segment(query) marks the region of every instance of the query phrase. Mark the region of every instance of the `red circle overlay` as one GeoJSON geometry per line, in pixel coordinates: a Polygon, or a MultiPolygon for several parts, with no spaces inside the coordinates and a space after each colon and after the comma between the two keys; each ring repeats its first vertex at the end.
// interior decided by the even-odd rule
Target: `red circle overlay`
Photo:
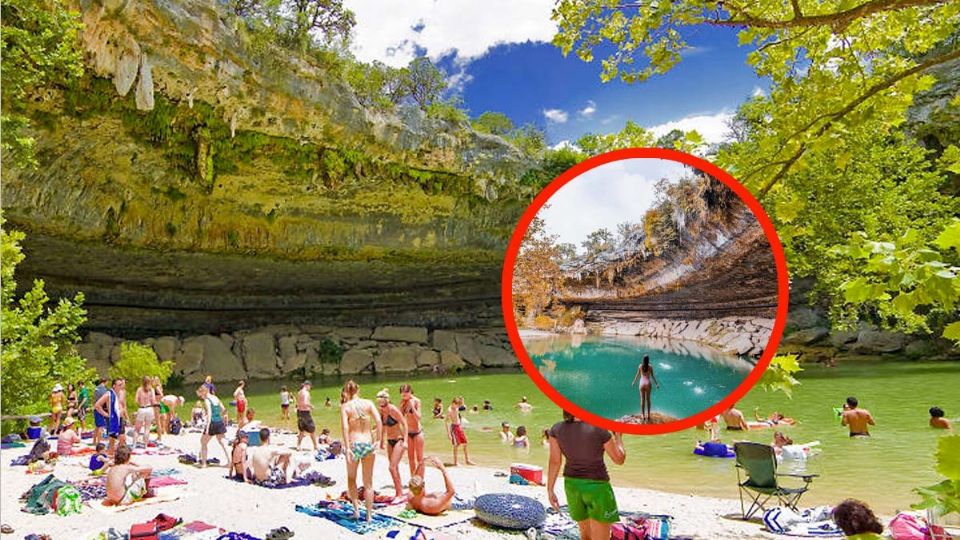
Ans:
{"type": "Polygon", "coordinates": [[[656,148],[631,148],[606,153],[589,159],[574,166],[556,178],[539,193],[522,215],[509,241],[502,272],[501,304],[507,333],[516,354],[526,372],[543,393],[561,408],[594,425],[616,432],[636,434],[662,434],[694,427],[721,413],[740,399],[757,383],[776,352],[786,323],[789,295],[788,273],[783,249],[772,223],[760,204],[747,189],[726,172],[705,160],[676,150],[656,148]],[[522,239],[530,223],[540,210],[559,189],[585,172],[611,162],[637,158],[662,159],[682,163],[713,176],[735,192],[753,213],[764,231],[773,254],[777,276],[777,296],[778,302],[774,326],[761,358],[744,380],[725,398],[711,407],[694,415],[675,421],[662,424],[631,424],[614,421],[589,412],[565,398],[542,376],[527,353],[522,341],[514,318],[512,288],[513,270],[522,239]]]}

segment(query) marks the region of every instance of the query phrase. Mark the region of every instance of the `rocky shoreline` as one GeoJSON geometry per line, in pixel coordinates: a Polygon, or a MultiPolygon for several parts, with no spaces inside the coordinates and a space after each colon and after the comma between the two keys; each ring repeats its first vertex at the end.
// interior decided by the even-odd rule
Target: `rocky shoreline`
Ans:
{"type": "MultiPolygon", "coordinates": [[[[174,361],[174,374],[187,383],[201,382],[207,374],[218,380],[267,379],[297,376],[327,376],[384,373],[443,372],[474,368],[518,366],[518,362],[503,328],[456,329],[452,330],[409,326],[337,327],[314,325],[275,325],[217,335],[169,336],[142,339],[138,342],[152,348],[160,359],[174,361]]],[[[78,351],[101,376],[119,359],[122,339],[91,331],[77,347],[78,351]]]]}
{"type": "Polygon", "coordinates": [[[671,319],[655,319],[632,321],[607,320],[597,324],[600,334],[605,335],[622,335],[690,341],[713,347],[726,354],[741,356],[756,357],[762,354],[767,345],[774,323],[774,319],[764,318],[726,317],[722,318],[686,321],[671,319]]]}

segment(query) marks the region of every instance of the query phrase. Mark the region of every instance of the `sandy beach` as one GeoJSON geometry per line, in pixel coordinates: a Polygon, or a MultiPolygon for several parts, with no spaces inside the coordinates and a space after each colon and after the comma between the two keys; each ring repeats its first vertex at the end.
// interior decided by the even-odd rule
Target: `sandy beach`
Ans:
{"type": "MultiPolygon", "coordinates": [[[[336,485],[328,488],[308,486],[277,490],[226,480],[226,467],[213,466],[203,469],[178,463],[176,455],[134,455],[134,462],[156,468],[177,468],[180,472],[174,477],[188,484],[158,488],[158,494],[164,498],[179,497],[175,500],[131,508],[122,512],[110,512],[85,504],[82,514],[63,517],[55,515],[36,516],[21,511],[20,495],[45,476],[25,474],[26,468],[9,466],[12,459],[27,452],[28,447],[0,451],[2,484],[1,520],[16,530],[9,538],[22,538],[30,533],[47,534],[54,539],[88,539],[111,527],[126,533],[132,524],[148,521],[161,512],[188,521],[199,520],[236,532],[244,532],[263,539],[272,528],[285,526],[296,532],[296,538],[385,538],[389,528],[361,537],[327,520],[308,516],[293,510],[296,504],[308,505],[329,497],[336,498],[346,487],[346,470],[342,459],[314,463],[313,468],[337,481],[336,485]]],[[[674,516],[671,535],[703,539],[742,538],[774,538],[759,525],[722,517],[739,512],[739,501],[672,494],[643,489],[616,487],[615,491],[621,511],[643,511],[674,516]]],[[[510,485],[505,477],[494,474],[507,471],[507,463],[503,469],[475,466],[448,468],[460,495],[466,497],[487,493],[510,492],[534,497],[547,505],[546,491],[543,487],[510,485]]],[[[480,526],[472,520],[439,529],[452,537],[469,539],[524,537],[521,533],[497,530],[480,526]]],[[[55,477],[65,480],[87,478],[86,457],[63,458],[55,467],[55,477]]],[[[164,442],[172,448],[195,453],[199,450],[199,434],[184,433],[178,436],[165,437],[164,442]]],[[[379,454],[376,463],[373,486],[386,494],[392,491],[386,460],[379,454]]],[[[442,490],[442,479],[436,470],[428,469],[427,490],[442,490]]],[[[275,435],[275,443],[291,447],[296,441],[294,435],[275,435]]],[[[398,538],[408,538],[417,530],[414,526],[403,526],[398,538]]],[[[219,448],[211,446],[211,457],[223,458],[219,448]]],[[[401,466],[401,475],[406,482],[408,470],[405,461],[401,466]]],[[[564,504],[563,486],[558,484],[558,495],[564,504]]]]}

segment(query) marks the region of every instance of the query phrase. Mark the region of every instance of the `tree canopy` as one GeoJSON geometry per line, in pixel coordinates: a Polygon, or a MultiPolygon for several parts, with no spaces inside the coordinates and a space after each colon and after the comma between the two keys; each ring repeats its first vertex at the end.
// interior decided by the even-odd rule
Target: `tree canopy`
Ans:
{"type": "MultiPolygon", "coordinates": [[[[907,331],[942,329],[958,316],[954,299],[960,291],[960,280],[930,284],[943,294],[920,293],[918,278],[946,279],[947,269],[958,265],[956,250],[930,249],[960,210],[950,184],[960,161],[955,139],[923,145],[904,126],[914,97],[933,87],[937,71],[960,60],[960,3],[941,0],[869,1],[769,0],[679,0],[675,2],[610,2],[606,0],[560,0],[552,13],[560,28],[553,42],[565,53],[574,53],[587,62],[601,53],[601,79],[639,82],[671,70],[681,59],[690,37],[700,27],[728,27],[737,30],[740,44],[749,47],[748,63],[771,84],[768,95],[754,97],[742,106],[732,127],[733,138],[714,158],[756,194],[774,219],[788,255],[788,265],[795,277],[816,277],[818,295],[829,300],[836,323],[844,324],[859,316],[907,331]],[[860,251],[848,245],[864,241],[880,242],[869,249],[896,241],[896,249],[927,249],[928,262],[945,273],[918,274],[900,266],[916,265],[904,259],[888,264],[863,265],[860,251]]],[[[956,97],[951,103],[937,105],[956,111],[960,103],[956,97]]]]}

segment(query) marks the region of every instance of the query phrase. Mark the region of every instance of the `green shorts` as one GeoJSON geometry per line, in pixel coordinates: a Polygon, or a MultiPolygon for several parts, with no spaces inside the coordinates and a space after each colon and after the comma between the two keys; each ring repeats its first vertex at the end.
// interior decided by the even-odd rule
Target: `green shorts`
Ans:
{"type": "Polygon", "coordinates": [[[564,486],[570,517],[575,521],[581,521],[591,519],[604,523],[614,523],[619,521],[619,513],[615,497],[609,481],[564,477],[564,486]]]}

